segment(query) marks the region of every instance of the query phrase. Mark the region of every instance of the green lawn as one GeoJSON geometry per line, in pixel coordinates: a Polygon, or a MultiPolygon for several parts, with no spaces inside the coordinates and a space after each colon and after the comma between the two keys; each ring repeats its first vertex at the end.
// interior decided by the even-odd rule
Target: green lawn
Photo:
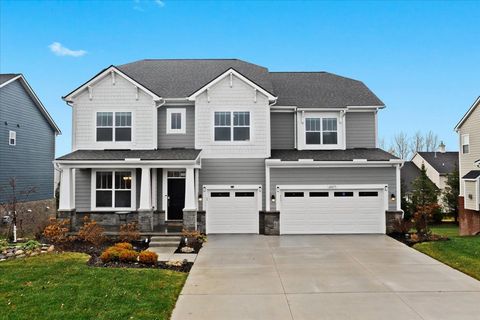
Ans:
{"type": "Polygon", "coordinates": [[[88,255],[78,253],[65,253],[56,255],[45,255],[14,261],[0,262],[0,319],[104,319],[169,319],[176,301],[188,274],[178,272],[155,269],[97,268],[87,266],[88,255]]]}
{"type": "Polygon", "coordinates": [[[433,233],[446,236],[451,239],[447,241],[426,242],[414,245],[414,248],[438,260],[475,278],[480,280],[480,236],[472,236],[460,237],[458,234],[458,226],[451,224],[442,225],[431,227],[433,233]]]}

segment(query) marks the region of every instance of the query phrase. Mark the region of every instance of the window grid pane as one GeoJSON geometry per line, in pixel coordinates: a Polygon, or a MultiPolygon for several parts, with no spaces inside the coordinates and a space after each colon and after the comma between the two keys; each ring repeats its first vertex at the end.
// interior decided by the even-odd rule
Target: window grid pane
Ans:
{"type": "Polygon", "coordinates": [[[116,112],[115,115],[115,123],[116,127],[130,127],[131,125],[131,112],[116,112]]]}
{"type": "Polygon", "coordinates": [[[97,115],[97,127],[112,127],[113,125],[113,113],[111,112],[98,112],[97,115]]]}

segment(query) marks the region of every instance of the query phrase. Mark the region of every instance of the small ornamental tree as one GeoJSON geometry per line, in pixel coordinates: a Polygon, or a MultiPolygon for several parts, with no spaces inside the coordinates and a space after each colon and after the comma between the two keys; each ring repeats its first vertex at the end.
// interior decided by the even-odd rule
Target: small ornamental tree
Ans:
{"type": "Polygon", "coordinates": [[[458,219],[458,207],[459,185],[459,171],[456,165],[453,172],[447,175],[446,187],[445,188],[442,196],[443,204],[445,210],[450,216],[454,218],[456,223],[458,219]]]}
{"type": "MultiPolygon", "coordinates": [[[[438,205],[438,198],[440,191],[432,181],[428,178],[424,164],[422,164],[419,177],[416,178],[412,183],[412,189],[411,201],[412,209],[414,209],[413,219],[415,224],[419,223],[418,219],[428,218],[423,222],[426,224],[432,220],[441,220],[441,215],[440,208],[438,205]]],[[[419,229],[424,229],[428,230],[428,225],[423,228],[416,228],[419,229]]]]}

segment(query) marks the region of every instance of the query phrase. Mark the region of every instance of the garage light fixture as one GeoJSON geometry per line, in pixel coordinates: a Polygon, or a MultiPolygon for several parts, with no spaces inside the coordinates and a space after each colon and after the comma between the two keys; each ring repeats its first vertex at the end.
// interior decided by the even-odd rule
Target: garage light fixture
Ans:
{"type": "Polygon", "coordinates": [[[392,192],[391,197],[391,201],[395,201],[396,199],[395,193],[394,195],[392,192]]]}
{"type": "Polygon", "coordinates": [[[200,202],[204,201],[203,200],[202,194],[199,194],[198,197],[198,201],[200,202]]]}
{"type": "Polygon", "coordinates": [[[271,201],[274,202],[276,201],[275,196],[276,195],[272,195],[271,197],[271,201]]]}

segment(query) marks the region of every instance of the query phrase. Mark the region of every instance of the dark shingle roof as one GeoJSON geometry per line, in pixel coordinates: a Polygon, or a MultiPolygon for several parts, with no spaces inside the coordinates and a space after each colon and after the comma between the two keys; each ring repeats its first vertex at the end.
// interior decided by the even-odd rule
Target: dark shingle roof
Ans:
{"type": "Polygon", "coordinates": [[[412,162],[411,161],[407,161],[401,169],[401,179],[406,192],[411,192],[412,190],[412,182],[421,174],[421,170],[412,162]]]}
{"type": "Polygon", "coordinates": [[[417,152],[423,158],[440,174],[446,174],[450,173],[454,171],[455,167],[458,168],[458,163],[459,157],[458,152],[444,152],[446,153],[438,152],[417,152]]]}
{"type": "Polygon", "coordinates": [[[470,171],[465,175],[461,178],[464,179],[475,179],[480,176],[480,170],[471,170],[473,171],[470,171]]]}
{"type": "Polygon", "coordinates": [[[0,85],[6,82],[19,75],[20,74],[0,74],[0,85]]]}
{"type": "Polygon", "coordinates": [[[316,161],[351,161],[355,159],[365,159],[371,161],[387,161],[391,159],[398,159],[398,158],[383,150],[376,148],[355,148],[357,149],[335,150],[272,150],[270,159],[279,159],[283,161],[297,161],[300,159],[312,159],[316,161]]]}
{"type": "Polygon", "coordinates": [[[277,105],[307,107],[335,107],[358,106],[384,106],[384,103],[362,82],[325,72],[270,72],[274,90],[278,96],[277,105]]]}
{"type": "Polygon", "coordinates": [[[191,149],[161,149],[157,150],[78,150],[58,158],[56,160],[107,160],[124,160],[127,158],[146,160],[195,160],[198,156],[201,150],[191,149]]]}
{"type": "Polygon", "coordinates": [[[269,75],[268,69],[260,66],[236,59],[148,59],[117,66],[117,68],[156,94],[164,98],[185,98],[204,86],[231,68],[234,69],[267,91],[273,94],[273,87],[269,75]]]}

